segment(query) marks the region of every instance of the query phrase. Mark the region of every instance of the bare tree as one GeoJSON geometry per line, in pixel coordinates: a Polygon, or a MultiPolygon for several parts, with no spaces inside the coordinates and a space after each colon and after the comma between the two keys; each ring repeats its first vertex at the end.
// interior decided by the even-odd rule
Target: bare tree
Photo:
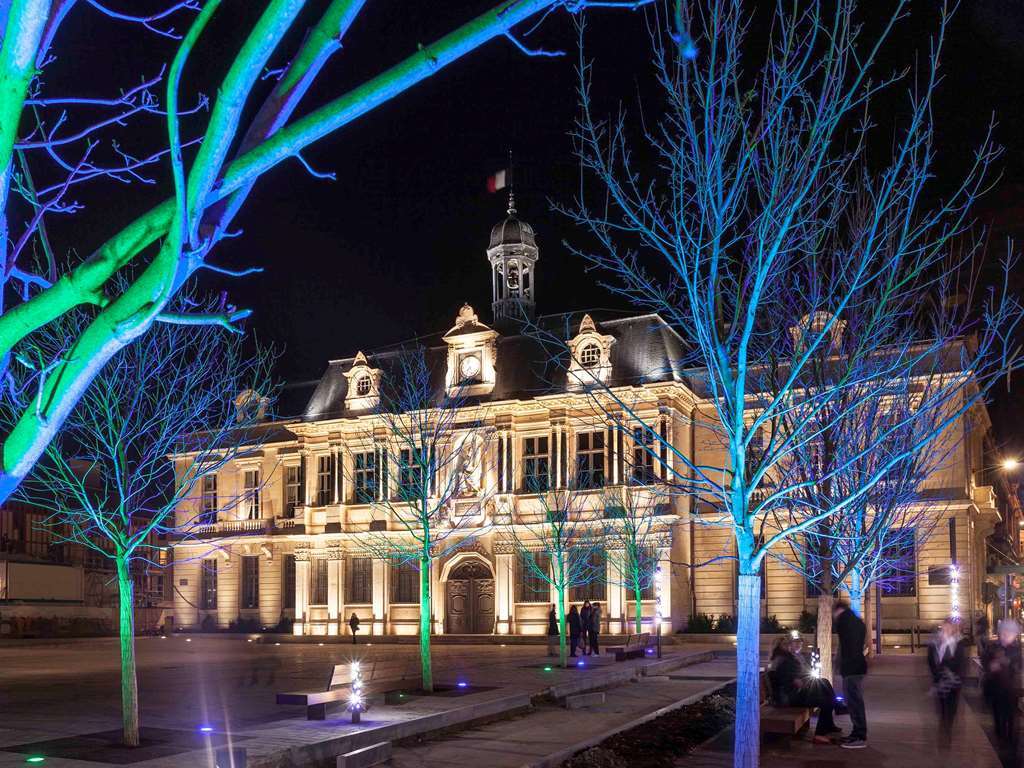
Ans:
{"type": "Polygon", "coordinates": [[[536,495],[536,503],[520,504],[516,515],[502,527],[505,539],[513,544],[520,567],[520,585],[543,584],[545,594],[556,593],[556,613],[559,630],[559,665],[566,668],[568,662],[566,614],[571,590],[606,578],[605,561],[600,555],[604,550],[604,495],[602,491],[605,476],[597,476],[591,471],[579,470],[560,487],[547,458],[535,460],[526,455],[522,469],[523,491],[536,495]]]}
{"type": "MultiPolygon", "coordinates": [[[[738,687],[734,758],[737,767],[754,768],[759,758],[758,650],[761,568],[765,557],[788,537],[803,534],[829,515],[843,514],[907,456],[936,440],[982,400],[1001,372],[1016,364],[1011,337],[1021,315],[1004,282],[962,326],[913,347],[894,347],[869,378],[838,378],[823,389],[808,388],[808,370],[818,352],[831,344],[852,303],[870,296],[878,318],[906,318],[929,297],[943,298],[934,276],[947,266],[950,242],[968,226],[967,209],[980,191],[994,152],[985,139],[970,171],[950,196],[928,208],[923,202],[934,174],[930,100],[938,81],[938,64],[947,18],[941,11],[938,31],[922,70],[878,77],[878,54],[908,7],[901,1],[871,39],[856,22],[857,2],[776,4],[769,20],[757,19],[768,44],[751,42],[752,13],[736,0],[680,1],[672,21],[679,46],[665,47],[663,30],[654,23],[655,72],[664,97],[660,114],[647,113],[636,150],[624,112],[607,123],[596,117],[587,65],[582,63],[581,114],[578,138],[582,165],[599,180],[603,195],[596,206],[581,198],[568,214],[595,236],[600,247],[582,253],[591,265],[610,274],[611,288],[639,307],[659,313],[688,342],[695,379],[705,403],[694,429],[704,430],[722,445],[721,456],[687,456],[650,429],[652,442],[666,449],[673,484],[700,497],[708,524],[726,524],[734,534],[738,564],[738,687]],[[821,428],[808,421],[783,434],[777,422],[797,403],[804,413],[845,412],[839,398],[853,391],[852,403],[886,397],[889,381],[910,378],[920,361],[947,354],[951,339],[970,335],[976,343],[955,345],[944,416],[912,443],[879,462],[873,473],[825,511],[804,503],[803,483],[777,484],[772,480],[798,450],[807,448],[821,428]],[[869,111],[874,95],[902,78],[912,80],[886,162],[873,163],[866,146],[883,123],[869,111]],[[765,522],[778,507],[794,511],[775,531],[765,522]],[[796,343],[786,338],[788,328],[800,329],[796,343]]],[[[628,403],[615,404],[629,417],[628,403]]]]}
{"type": "Polygon", "coordinates": [[[395,565],[412,564],[419,573],[419,640],[423,691],[433,691],[431,655],[432,611],[431,573],[435,563],[467,543],[480,528],[493,489],[487,486],[482,464],[489,437],[484,410],[473,402],[460,382],[445,383],[445,365],[432,365],[425,349],[412,349],[393,353],[378,362],[387,368],[378,387],[379,405],[370,419],[371,431],[364,436],[367,446],[373,446],[372,459],[355,468],[352,480],[357,502],[370,503],[373,517],[385,530],[356,535],[356,546],[395,565]]]}
{"type": "Polygon", "coordinates": [[[5,373],[34,335],[78,308],[92,319],[69,343],[71,354],[46,362],[36,381],[39,407],[24,410],[1,442],[0,501],[9,497],[53,439],[87,387],[116,352],[140,338],[157,322],[234,325],[248,311],[232,308],[207,314],[168,311],[168,302],[192,276],[204,270],[232,278],[259,271],[258,264],[236,271],[216,262],[214,246],[232,233],[231,224],[261,174],[293,157],[313,173],[300,153],[311,143],[356,120],[497,37],[505,37],[527,56],[551,56],[560,52],[531,49],[511,31],[523,21],[560,9],[576,14],[591,6],[635,8],[651,0],[505,0],[372,78],[296,119],[294,114],[364,8],[365,0],[322,0],[323,12],[294,50],[280,50],[307,1],[269,0],[230,61],[203,129],[181,128],[182,117],[207,105],[201,96],[183,107],[179,95],[189,59],[221,5],[221,0],[139,0],[130,11],[118,11],[109,0],[11,0],[0,4],[0,84],[0,254],[5,258],[0,283],[17,302],[0,311],[0,366],[5,373]],[[81,80],[88,82],[89,58],[62,47],[61,25],[85,13],[103,13],[114,24],[143,29],[172,44],[167,56],[158,55],[156,71],[112,96],[49,94],[43,72],[68,60],[84,70],[81,80]],[[49,241],[45,222],[54,215],[82,212],[71,191],[92,180],[153,183],[160,166],[171,173],[173,196],[133,221],[119,221],[105,208],[99,215],[110,236],[103,244],[74,243],[70,251],[90,254],[63,267],[49,241]],[[128,155],[118,142],[114,130],[146,117],[166,120],[167,138],[145,152],[128,155]],[[130,265],[134,270],[133,283],[119,288],[112,279],[130,265]],[[266,95],[256,94],[267,70],[277,76],[266,95]],[[246,109],[263,96],[249,123],[246,109]],[[13,230],[19,217],[28,223],[13,230]]]}
{"type": "MultiPolygon", "coordinates": [[[[606,546],[621,553],[621,557],[612,560],[612,574],[619,584],[625,587],[634,600],[634,626],[637,633],[642,633],[644,595],[651,595],[647,600],[655,600],[656,580],[659,561],[659,550],[666,545],[671,536],[665,515],[670,511],[668,493],[656,485],[641,485],[634,482],[608,491],[605,500],[608,519],[605,524],[604,535],[606,546]]],[[[656,615],[651,619],[655,632],[660,633],[661,629],[656,623],[656,615]]]]}
{"type": "MultiPolygon", "coordinates": [[[[260,448],[262,420],[272,397],[269,375],[271,357],[265,351],[247,354],[239,337],[217,338],[223,331],[213,328],[200,332],[177,325],[160,325],[141,343],[126,347],[99,375],[67,419],[59,440],[53,441],[18,494],[51,513],[43,523],[54,532],[55,540],[75,543],[114,561],[118,582],[122,704],[125,745],[139,745],[139,717],[135,659],[133,573],[140,566],[160,566],[158,537],[190,538],[222,511],[245,503],[258,488],[232,498],[210,496],[202,483],[234,460],[260,448]],[[186,457],[174,465],[169,456],[186,457]],[[184,516],[175,513],[178,509],[193,510],[184,516]]],[[[55,326],[69,332],[51,340],[48,351],[56,357],[76,329],[70,321],[82,318],[76,313],[55,326]]]]}

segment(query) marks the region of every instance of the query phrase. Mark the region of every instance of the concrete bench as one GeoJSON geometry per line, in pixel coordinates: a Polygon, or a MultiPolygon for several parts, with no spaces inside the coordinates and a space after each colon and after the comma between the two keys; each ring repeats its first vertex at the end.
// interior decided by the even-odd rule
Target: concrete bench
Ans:
{"type": "MultiPolygon", "coordinates": [[[[324,690],[284,692],[276,694],[276,703],[280,705],[290,705],[305,706],[308,720],[325,720],[328,705],[347,699],[352,684],[352,667],[351,663],[333,665],[330,678],[324,690]]],[[[361,669],[364,694],[368,695],[374,692],[385,692],[401,686],[421,686],[421,679],[418,664],[407,661],[378,661],[362,663],[361,669]]]]}
{"type": "Polygon", "coordinates": [[[643,657],[649,644],[650,637],[650,633],[641,633],[627,635],[626,643],[622,645],[610,646],[605,649],[607,653],[614,654],[616,661],[622,661],[630,658],[643,657]]]}
{"type": "Polygon", "coordinates": [[[763,704],[760,710],[760,723],[761,733],[767,735],[779,735],[791,737],[799,733],[808,725],[811,715],[811,709],[802,707],[780,707],[770,704],[763,704]]]}

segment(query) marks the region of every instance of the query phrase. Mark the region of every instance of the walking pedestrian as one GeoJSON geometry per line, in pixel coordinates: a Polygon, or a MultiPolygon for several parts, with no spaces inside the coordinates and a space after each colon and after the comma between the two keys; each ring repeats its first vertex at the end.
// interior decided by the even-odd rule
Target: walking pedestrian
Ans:
{"type": "Polygon", "coordinates": [[[547,641],[547,653],[548,657],[557,655],[557,650],[559,638],[559,631],[558,622],[555,605],[551,604],[548,616],[547,641]]]}
{"type": "Polygon", "coordinates": [[[580,613],[574,604],[570,609],[567,618],[568,628],[569,626],[571,657],[576,657],[576,650],[579,643],[582,628],[581,617],[580,613]]]}
{"type": "Polygon", "coordinates": [[[588,655],[593,654],[600,654],[599,642],[602,614],[600,604],[594,601],[591,611],[589,639],[589,648],[588,655]]]}
{"type": "Polygon", "coordinates": [[[769,666],[773,702],[779,707],[806,707],[819,710],[813,741],[817,744],[828,744],[842,732],[834,722],[835,693],[831,685],[826,679],[813,677],[809,666],[800,653],[802,641],[798,638],[783,637],[778,639],[773,650],[769,666]]]}
{"type": "Polygon", "coordinates": [[[580,616],[582,630],[581,639],[581,655],[589,654],[589,645],[592,607],[589,600],[585,600],[579,612],[580,616]]]}
{"type": "Polygon", "coordinates": [[[939,745],[947,749],[952,743],[952,731],[956,717],[966,662],[966,645],[960,634],[959,625],[947,618],[939,627],[928,648],[928,661],[933,680],[931,693],[935,696],[938,710],[940,731],[939,738],[939,745]]]}
{"type": "Polygon", "coordinates": [[[354,611],[351,615],[348,623],[351,631],[353,644],[356,644],[357,640],[357,635],[360,625],[360,621],[356,613],[354,611]]]}
{"type": "Polygon", "coordinates": [[[1004,766],[1018,766],[1017,745],[1019,684],[1021,668],[1020,627],[1012,618],[999,621],[996,641],[990,643],[982,660],[985,673],[984,693],[992,710],[994,728],[1001,760],[1004,766]]]}
{"type": "MultiPolygon", "coordinates": [[[[845,601],[836,601],[833,610],[833,625],[839,639],[840,676],[842,676],[845,701],[851,718],[852,727],[849,737],[841,746],[848,749],[861,749],[867,747],[867,727],[865,707],[863,695],[863,680],[867,673],[867,664],[864,652],[866,637],[866,627],[863,621],[853,612],[845,601]]],[[[831,659],[823,659],[822,664],[831,664],[831,659]]]]}

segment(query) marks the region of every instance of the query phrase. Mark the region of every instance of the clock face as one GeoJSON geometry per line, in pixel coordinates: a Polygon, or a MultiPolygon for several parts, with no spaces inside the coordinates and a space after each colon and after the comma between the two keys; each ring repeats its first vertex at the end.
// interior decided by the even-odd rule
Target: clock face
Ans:
{"type": "Polygon", "coordinates": [[[480,358],[475,355],[468,355],[461,358],[460,363],[460,373],[464,379],[471,379],[475,378],[479,375],[481,368],[480,358]]]}

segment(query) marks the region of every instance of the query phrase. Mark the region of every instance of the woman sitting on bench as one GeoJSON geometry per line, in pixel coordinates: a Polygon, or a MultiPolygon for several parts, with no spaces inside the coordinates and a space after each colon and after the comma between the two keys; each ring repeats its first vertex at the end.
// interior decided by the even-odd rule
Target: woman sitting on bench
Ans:
{"type": "Polygon", "coordinates": [[[773,701],[776,706],[818,708],[819,712],[813,742],[819,744],[831,743],[829,737],[842,732],[834,723],[835,692],[827,680],[812,676],[810,669],[800,654],[801,642],[799,638],[781,638],[775,643],[770,662],[773,701]]]}

